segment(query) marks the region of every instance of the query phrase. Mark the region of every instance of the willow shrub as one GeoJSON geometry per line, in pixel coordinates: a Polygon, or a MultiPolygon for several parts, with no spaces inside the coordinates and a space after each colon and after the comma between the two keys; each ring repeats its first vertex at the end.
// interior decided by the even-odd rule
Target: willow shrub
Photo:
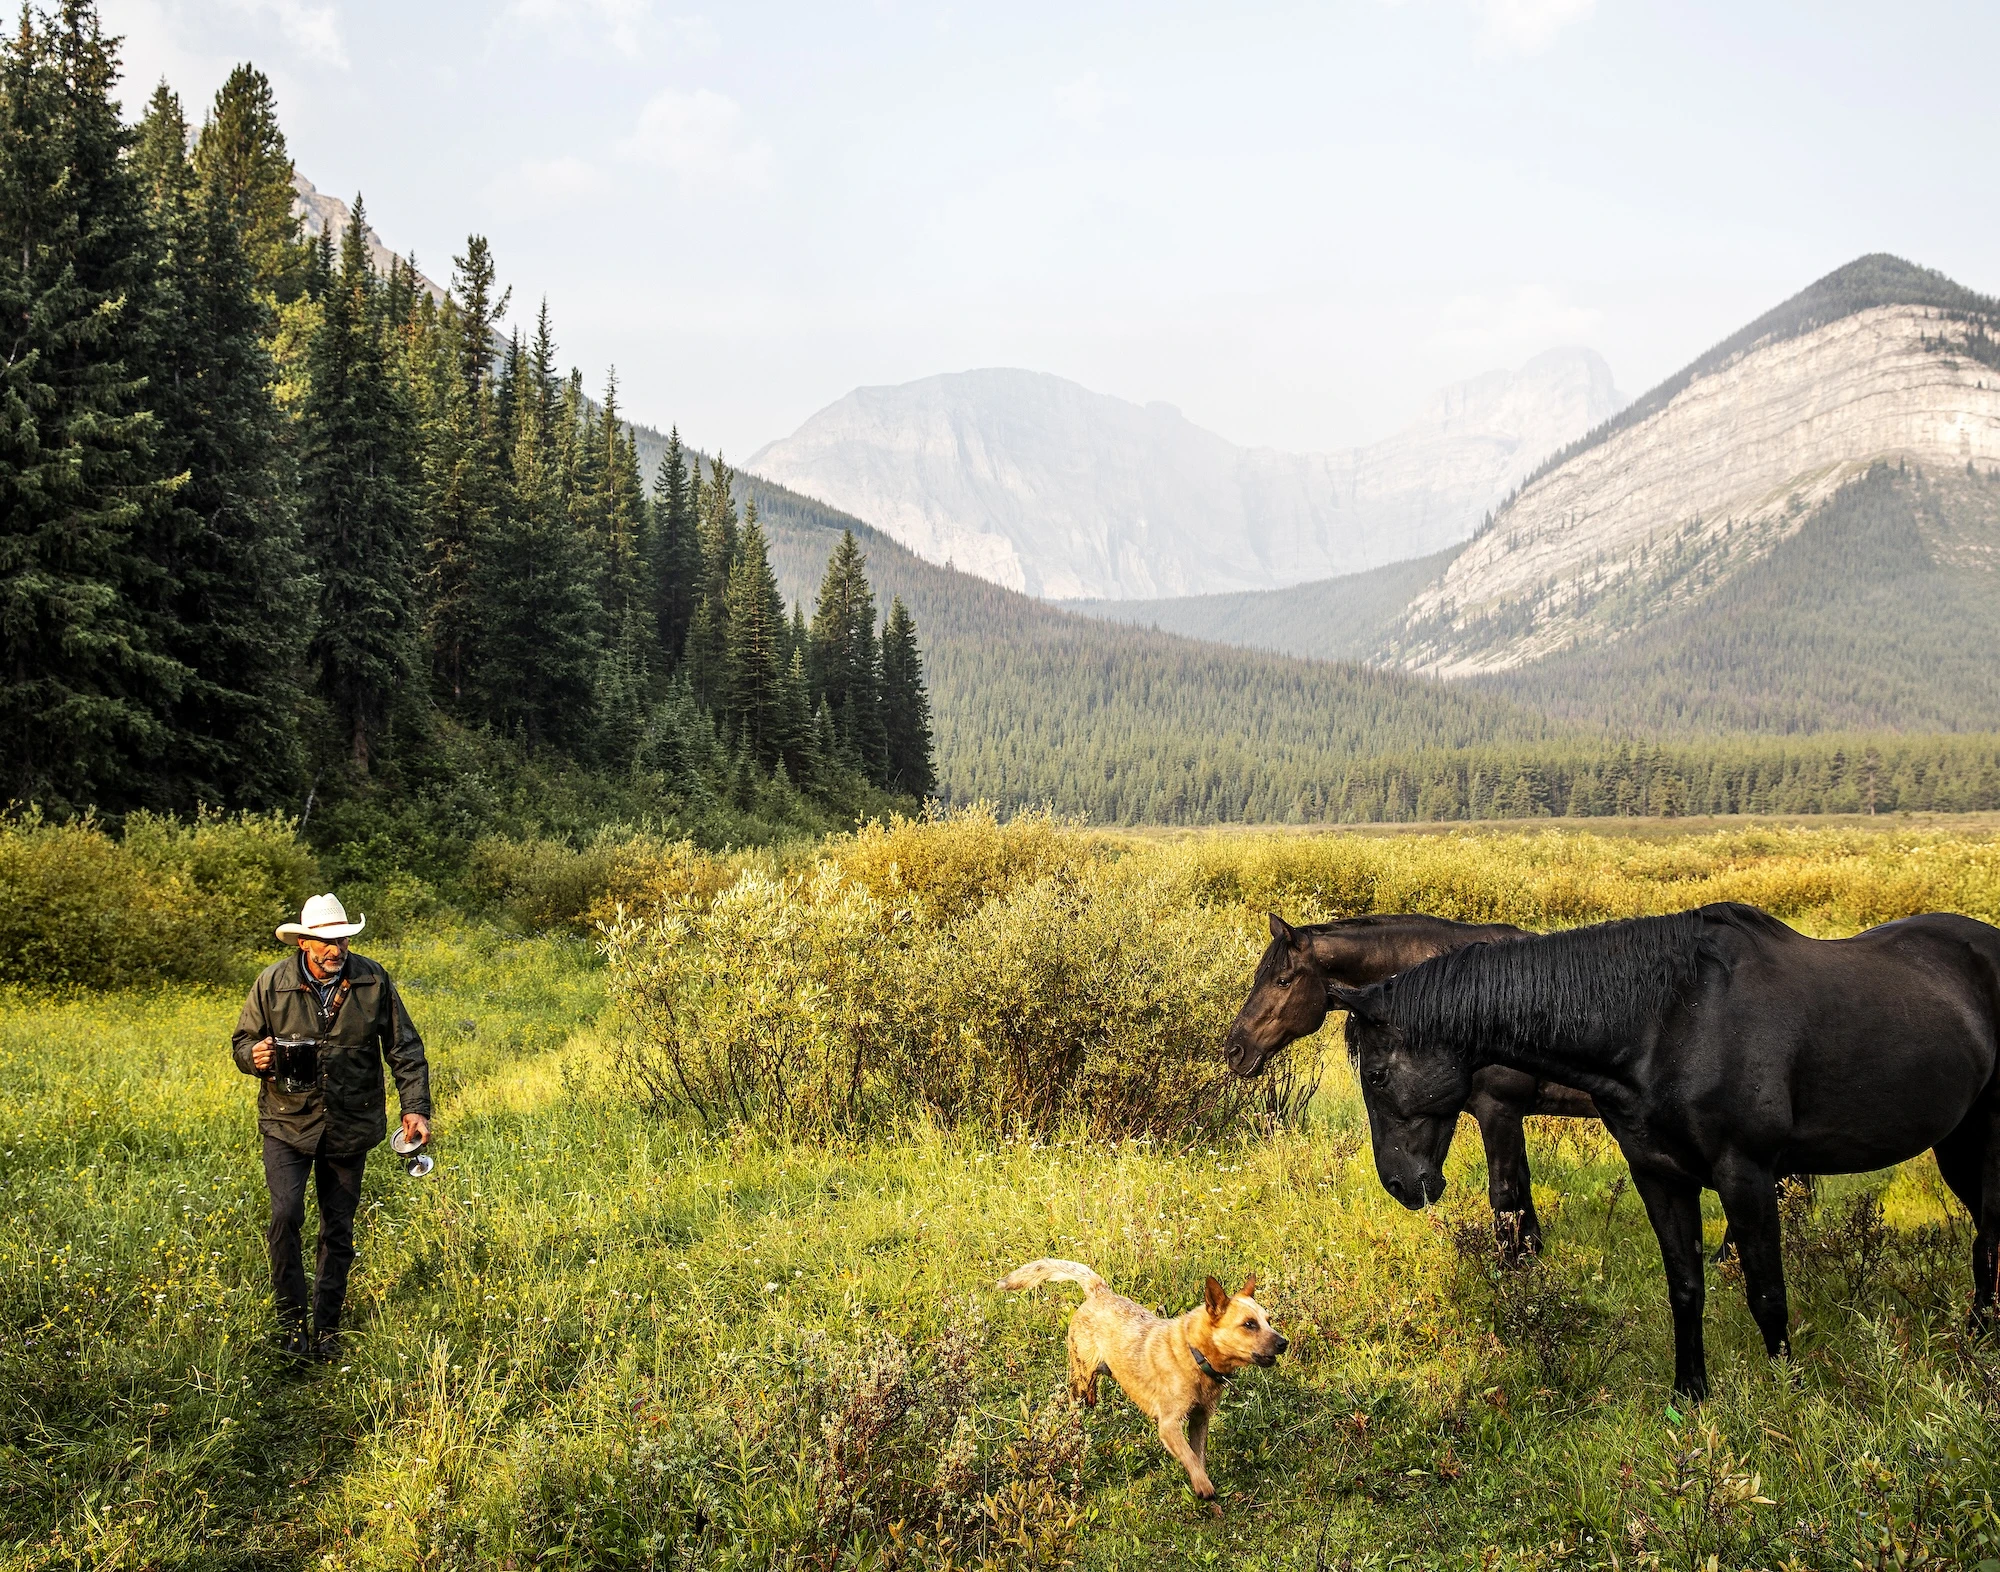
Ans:
{"type": "Polygon", "coordinates": [[[860,1134],[922,1117],[999,1136],[1075,1129],[1098,1137],[1218,1135],[1253,1116],[1288,1118],[1303,1110],[1312,1086],[1284,1076],[1251,1084],[1232,1078],[1216,1052],[1256,946],[1240,916],[1173,900],[1150,879],[1129,879],[1109,864],[1059,871],[986,901],[955,921],[936,921],[920,906],[886,901],[830,860],[806,873],[780,876],[752,869],[711,901],[683,897],[651,917],[629,917],[607,929],[611,996],[621,1021],[625,1069],[650,1102],[718,1126],[738,1123],[797,1138],[860,1134]]]}
{"type": "Polygon", "coordinates": [[[1990,832],[1908,827],[1836,829],[1748,825],[1704,834],[1618,835],[1559,829],[1517,833],[1454,832],[1430,835],[1224,834],[1188,837],[1153,853],[1178,872],[1194,899],[1281,912],[1300,920],[1389,911],[1419,911],[1464,921],[1505,921],[1538,930],[1685,909],[1716,901],[1746,901],[1814,934],[1846,933],[1913,913],[1946,909],[2000,922],[2000,840],[1990,832]]]}
{"type": "Polygon", "coordinates": [[[1303,920],[1399,909],[1545,929],[1739,899],[1816,934],[1836,934],[1933,908],[2000,919],[2000,839],[1983,830],[1746,827],[1657,837],[1552,830],[1501,834],[1205,834],[1164,842],[1109,836],[1042,814],[1000,820],[982,806],[873,826],[812,845],[809,864],[787,870],[785,851],[714,857],[681,842],[607,844],[588,899],[570,899],[607,931],[629,1068],[650,1101],[720,1124],[739,1123],[795,1134],[868,1131],[914,1115],[993,1132],[1081,1127],[1102,1135],[1216,1132],[1251,1117],[1286,1117],[1312,1095],[1312,1053],[1298,1053],[1303,1079],[1242,1085],[1229,1079],[1215,1050],[1245,990],[1269,909],[1303,920]]]}
{"type": "Polygon", "coordinates": [[[289,820],[279,815],[202,816],[190,824],[138,813],[127,819],[121,839],[90,818],[54,824],[31,810],[0,820],[0,982],[54,987],[107,987],[163,979],[205,979],[223,976],[245,956],[270,945],[272,930],[300,905],[316,884],[317,866],[289,820]]]}

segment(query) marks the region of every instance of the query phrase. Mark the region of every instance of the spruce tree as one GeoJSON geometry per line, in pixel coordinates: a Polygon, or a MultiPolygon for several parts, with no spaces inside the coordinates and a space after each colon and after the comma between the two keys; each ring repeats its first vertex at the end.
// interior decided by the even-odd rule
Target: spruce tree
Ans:
{"type": "Polygon", "coordinates": [[[797,715],[787,695],[788,641],[784,608],[768,558],[766,540],[751,503],[747,510],[725,594],[726,640],[722,670],[722,717],[726,728],[738,736],[745,753],[766,772],[798,747],[797,715]]]}
{"type": "Polygon", "coordinates": [[[600,763],[616,771],[630,770],[640,762],[644,751],[648,707],[649,665],[646,655],[647,626],[640,607],[628,607],[601,660],[596,690],[596,751],[600,763]]]}
{"type": "Polygon", "coordinates": [[[598,447],[597,478],[602,497],[600,511],[603,555],[601,595],[609,625],[622,628],[631,614],[642,614],[647,600],[646,561],[649,551],[649,516],[644,484],[638,469],[635,441],[618,415],[616,370],[608,376],[601,420],[597,427],[598,447]]]}
{"type": "Polygon", "coordinates": [[[711,461],[709,477],[703,482],[695,465],[701,566],[698,589],[684,655],[691,683],[699,702],[717,709],[727,702],[725,667],[728,633],[727,590],[738,547],[739,525],[733,494],[733,474],[719,454],[711,461]]]}
{"type": "Polygon", "coordinates": [[[828,703],[836,725],[841,747],[851,763],[878,785],[886,779],[886,740],[880,710],[880,662],[875,636],[875,604],[865,571],[866,561],[851,530],[846,531],[831,557],[818,596],[810,631],[809,667],[815,696],[828,703]]]}
{"type": "Polygon", "coordinates": [[[358,195],[341,246],[339,268],[322,303],[324,316],[312,343],[301,477],[305,545],[320,584],[316,631],[309,651],[315,685],[334,722],[341,750],[357,776],[369,774],[392,707],[412,672],[416,627],[415,580],[418,553],[412,413],[386,362],[380,288],[366,253],[364,204],[358,195]]]}
{"type": "Polygon", "coordinates": [[[559,429],[565,410],[554,369],[554,345],[546,302],[542,304],[532,345],[513,358],[511,403],[517,418],[511,445],[512,473],[507,504],[491,548],[479,565],[479,596],[485,649],[480,678],[486,712],[496,727],[518,736],[529,750],[576,752],[589,745],[596,729],[593,708],[600,663],[599,611],[587,551],[572,525],[563,485],[563,456],[576,440],[559,429]]]}
{"type": "Polygon", "coordinates": [[[667,447],[657,474],[653,499],[654,527],[651,538],[651,568],[657,636],[668,667],[678,664],[684,651],[695,602],[701,564],[694,493],[677,427],[670,430],[667,447]]]}
{"type": "Polygon", "coordinates": [[[166,499],[171,485],[153,450],[157,424],[142,402],[151,242],[141,193],[125,155],[134,141],[111,98],[118,64],[91,5],[67,0],[41,24],[24,11],[19,32],[0,51],[0,314],[7,350],[0,364],[0,762],[0,792],[57,805],[118,807],[144,799],[147,784],[140,760],[159,757],[186,673],[163,641],[158,611],[174,591],[135,535],[166,499]]]}
{"type": "Polygon", "coordinates": [[[490,549],[505,505],[509,464],[491,372],[493,315],[507,300],[493,301],[494,266],[484,237],[471,236],[465,257],[455,258],[452,290],[422,357],[419,402],[423,406],[425,491],[422,598],[434,691],[453,713],[465,713],[477,688],[484,627],[478,580],[480,557],[490,549]]]}
{"type": "Polygon", "coordinates": [[[147,532],[166,594],[158,609],[164,642],[188,673],[175,702],[154,803],[185,812],[203,804],[269,806],[292,795],[299,778],[300,653],[312,612],[313,582],[303,562],[287,453],[280,439],[281,417],[268,391],[274,370],[264,344],[269,312],[257,298],[228,195],[215,178],[198,185],[186,155],[186,125],[177,99],[162,85],[150,104],[135,161],[148,187],[158,254],[148,305],[151,319],[148,398],[158,419],[157,452],[181,483],[149,516],[147,532]]]}
{"type": "Polygon", "coordinates": [[[495,359],[494,337],[498,320],[504,316],[511,298],[511,288],[494,295],[497,273],[488,241],[481,235],[468,236],[466,255],[454,259],[452,297],[458,309],[460,375],[469,396],[490,393],[495,359]]]}
{"type": "Polygon", "coordinates": [[[821,785],[826,759],[815,747],[805,643],[801,641],[792,643],[784,674],[781,696],[784,735],[783,762],[790,779],[804,790],[815,790],[821,785]]]}
{"type": "Polygon", "coordinates": [[[889,789],[922,799],[935,795],[936,787],[929,700],[923,677],[915,624],[900,597],[895,597],[881,639],[881,706],[885,733],[886,771],[884,783],[889,789]]]}
{"type": "Polygon", "coordinates": [[[236,66],[218,92],[194,148],[195,169],[204,182],[219,185],[235,220],[254,279],[254,287],[278,304],[294,302],[306,289],[309,248],[300,241],[299,221],[294,212],[294,169],[278,119],[271,84],[262,72],[247,63],[236,66]]]}

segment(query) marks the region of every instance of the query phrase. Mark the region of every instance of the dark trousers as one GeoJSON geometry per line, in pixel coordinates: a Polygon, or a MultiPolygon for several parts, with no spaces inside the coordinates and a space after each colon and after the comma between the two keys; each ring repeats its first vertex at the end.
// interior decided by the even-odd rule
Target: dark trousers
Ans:
{"type": "Polygon", "coordinates": [[[354,1258],[353,1236],[367,1152],[338,1156],[302,1152],[272,1136],[264,1136],[263,1157],[271,1208],[267,1237],[277,1311],[282,1322],[304,1325],[310,1300],[300,1253],[308,1175],[316,1180],[319,1215],[315,1281],[310,1298],[314,1327],[323,1332],[339,1328],[349,1272],[354,1258]]]}

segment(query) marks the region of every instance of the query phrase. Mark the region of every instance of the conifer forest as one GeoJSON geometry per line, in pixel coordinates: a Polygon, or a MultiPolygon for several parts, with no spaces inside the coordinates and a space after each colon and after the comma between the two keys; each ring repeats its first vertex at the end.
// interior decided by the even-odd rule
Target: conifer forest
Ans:
{"type": "Polygon", "coordinates": [[[440,780],[486,782],[475,818],[508,798],[579,792],[596,819],[672,817],[722,837],[819,830],[879,804],[916,803],[936,788],[919,631],[901,601],[879,608],[852,535],[830,555],[816,600],[787,608],[776,586],[766,534],[727,465],[669,440],[653,474],[643,474],[614,376],[598,391],[564,369],[546,303],[527,334],[498,331],[511,300],[485,239],[471,235],[440,294],[408,263],[373,269],[359,197],[344,234],[307,240],[293,211],[292,164],[268,79],[241,65],[196,119],[163,82],[133,125],[120,118],[117,53],[88,5],[25,18],[0,55],[0,310],[13,329],[0,376],[0,630],[7,680],[0,687],[0,792],[56,812],[275,809],[346,825],[380,825],[440,780]]]}

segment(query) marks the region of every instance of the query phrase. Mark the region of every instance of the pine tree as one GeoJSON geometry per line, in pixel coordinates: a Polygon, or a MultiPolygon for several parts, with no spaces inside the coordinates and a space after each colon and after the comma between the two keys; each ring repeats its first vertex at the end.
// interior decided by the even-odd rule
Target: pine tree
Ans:
{"type": "Polygon", "coordinates": [[[646,735],[649,664],[646,657],[646,626],[642,611],[636,606],[627,609],[602,660],[596,690],[597,757],[604,766],[617,771],[631,770],[642,758],[646,735]]]}
{"type": "Polygon", "coordinates": [[[488,240],[481,235],[468,237],[466,256],[455,258],[452,297],[458,309],[460,377],[470,397],[489,393],[495,361],[494,340],[497,321],[504,315],[511,299],[511,288],[493,296],[497,275],[488,240]]]}
{"type": "Polygon", "coordinates": [[[573,752],[589,744],[596,728],[593,707],[600,661],[599,615],[587,552],[572,525],[563,489],[562,458],[576,436],[557,429],[565,411],[554,370],[554,345],[546,302],[542,304],[532,345],[509,360],[516,423],[511,444],[511,492],[491,549],[480,563],[479,594],[485,651],[480,678],[486,712],[496,727],[519,736],[528,749],[573,752]]]}
{"type": "Polygon", "coordinates": [[[791,780],[802,789],[813,790],[820,785],[826,759],[815,747],[805,643],[801,641],[792,644],[786,666],[781,694],[784,736],[783,764],[791,780]]]}
{"type": "Polygon", "coordinates": [[[273,367],[263,342],[269,313],[256,295],[228,195],[214,178],[198,187],[186,154],[186,125],[177,99],[162,85],[142,122],[135,164],[147,185],[159,252],[152,291],[148,398],[158,418],[157,453],[184,480],[149,517],[149,550],[163,569],[162,640],[189,672],[174,705],[155,804],[187,811],[199,805],[268,806],[290,795],[300,775],[298,650],[310,624],[314,585],[302,558],[288,457],[280,439],[281,417],[268,392],[273,367]]]}
{"type": "Polygon", "coordinates": [[[760,769],[768,771],[798,745],[795,716],[787,696],[788,637],[783,604],[769,563],[765,536],[757,520],[753,501],[747,510],[725,594],[726,624],[721,713],[725,726],[739,737],[741,747],[760,769]]]}
{"type": "Polygon", "coordinates": [[[425,491],[422,599],[433,682],[440,701],[453,711],[464,711],[476,689],[484,628],[478,585],[479,559],[490,547],[505,505],[508,461],[491,374],[493,317],[508,297],[493,300],[494,269],[485,238],[471,236],[465,257],[455,258],[452,290],[422,357],[419,402],[423,406],[425,491]]]}
{"type": "Polygon", "coordinates": [[[600,448],[598,474],[602,494],[601,523],[604,554],[602,599],[610,625],[622,628],[631,614],[642,614],[647,597],[646,560],[649,554],[649,511],[643,482],[638,469],[636,446],[628,429],[618,418],[616,370],[609,374],[598,432],[600,448]]]}
{"type": "Polygon", "coordinates": [[[234,218],[254,277],[254,287],[279,305],[295,301],[306,289],[309,248],[300,241],[298,218],[294,214],[293,164],[278,122],[271,84],[264,74],[247,63],[236,66],[219,90],[194,148],[195,171],[205,183],[219,184],[234,218]]]}
{"type": "Polygon", "coordinates": [[[0,315],[7,349],[0,370],[0,786],[7,796],[59,805],[118,807],[143,797],[141,761],[161,754],[168,714],[187,673],[163,645],[159,624],[136,609],[168,603],[173,588],[134,540],[143,519],[166,501],[169,484],[153,451],[156,423],[142,403],[146,324],[142,306],[152,249],[141,194],[125,155],[133,140],[111,99],[118,64],[91,5],[67,0],[41,26],[25,11],[17,36],[0,51],[0,315]]]}
{"type": "Polygon", "coordinates": [[[356,775],[368,775],[392,705],[407,683],[413,663],[416,607],[413,585],[418,553],[411,412],[386,363],[379,283],[368,262],[364,205],[358,195],[342,241],[339,268],[323,300],[324,319],[313,341],[302,476],[305,545],[320,582],[317,629],[309,651],[315,684],[336,725],[340,745],[356,775]]]}
{"type": "Polygon", "coordinates": [[[811,626],[809,666],[815,695],[831,708],[843,752],[872,782],[883,783],[887,771],[886,740],[880,710],[881,671],[875,636],[875,603],[865,571],[866,559],[849,529],[830,558],[818,597],[811,626]]]}
{"type": "Polygon", "coordinates": [[[719,709],[727,700],[725,668],[728,637],[727,590],[738,547],[739,525],[732,489],[733,473],[718,454],[712,462],[706,482],[700,478],[698,462],[695,467],[701,565],[698,589],[684,656],[692,686],[699,702],[719,709]]]}
{"type": "Polygon", "coordinates": [[[672,430],[656,477],[653,504],[655,526],[651,539],[651,568],[657,636],[669,668],[681,661],[693,612],[701,566],[694,493],[676,426],[672,430]]]}
{"type": "Polygon", "coordinates": [[[900,597],[895,597],[881,639],[881,704],[886,742],[886,787],[921,799],[935,795],[937,785],[934,765],[930,710],[914,622],[900,597]]]}

